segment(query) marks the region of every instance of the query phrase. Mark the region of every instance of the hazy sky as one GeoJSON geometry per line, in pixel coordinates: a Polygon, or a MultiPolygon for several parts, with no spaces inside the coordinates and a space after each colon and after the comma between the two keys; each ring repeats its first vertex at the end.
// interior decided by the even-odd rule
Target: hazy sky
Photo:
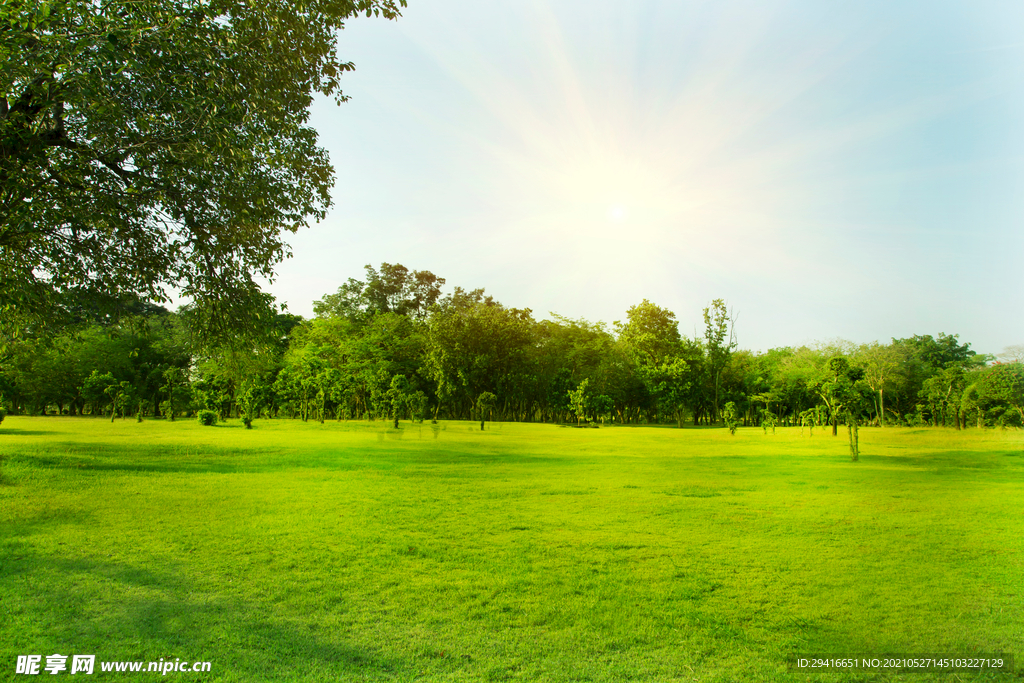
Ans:
{"type": "Polygon", "coordinates": [[[762,349],[841,337],[859,342],[918,334],[957,333],[982,353],[1024,342],[1024,2],[922,0],[835,2],[628,0],[411,0],[401,20],[353,19],[341,36],[340,53],[358,66],[343,82],[351,101],[339,107],[327,101],[315,105],[312,120],[336,167],[335,206],[326,221],[289,239],[295,256],[281,265],[272,291],[296,313],[312,315],[311,302],[362,273],[364,264],[399,263],[447,278],[449,286],[483,287],[505,305],[609,322],[625,318],[626,309],[646,298],[677,313],[684,335],[701,326],[701,309],[721,297],[737,312],[740,347],[762,349]]]}

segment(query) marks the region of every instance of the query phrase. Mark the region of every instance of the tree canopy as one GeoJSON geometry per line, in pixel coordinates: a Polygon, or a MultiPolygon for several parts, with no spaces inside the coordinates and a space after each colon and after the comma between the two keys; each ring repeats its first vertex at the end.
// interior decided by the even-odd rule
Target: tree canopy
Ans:
{"type": "Polygon", "coordinates": [[[857,425],[949,426],[956,429],[1024,426],[1024,371],[1020,362],[995,363],[952,335],[924,336],[858,345],[838,340],[810,347],[783,347],[760,352],[736,349],[730,339],[733,319],[723,301],[711,301],[712,334],[682,335],[674,312],[645,300],[626,311],[625,320],[611,326],[558,316],[536,321],[531,310],[506,307],[479,289],[455,288],[440,296],[442,278],[387,263],[366,270],[367,278],[322,299],[313,320],[281,314],[262,319],[263,333],[239,343],[200,344],[188,333],[188,316],[151,305],[128,307],[120,318],[92,317],[55,335],[39,335],[30,329],[0,354],[0,407],[16,414],[48,412],[141,418],[198,415],[203,410],[251,421],[271,416],[323,421],[328,419],[415,420],[444,418],[586,423],[719,425],[723,428],[793,426],[848,426],[852,457],[857,457],[857,425]]]}
{"type": "Polygon", "coordinates": [[[136,0],[132,2],[97,2],[93,0],[7,0],[0,7],[0,310],[8,324],[53,317],[79,301],[115,301],[126,295],[166,302],[168,286],[193,299],[205,327],[244,328],[267,301],[252,278],[273,276],[273,268],[288,252],[281,235],[323,217],[331,203],[333,168],[308,121],[311,100],[318,93],[343,101],[339,78],[354,66],[337,56],[337,34],[346,19],[360,13],[395,18],[406,0],[136,0]]]}
{"type": "Polygon", "coordinates": [[[409,271],[404,265],[383,263],[379,272],[370,265],[364,266],[367,276],[365,282],[351,278],[333,294],[329,294],[314,302],[313,309],[318,316],[335,316],[346,317],[354,321],[364,320],[377,313],[393,312],[402,315],[408,315],[419,320],[424,318],[429,310],[438,300],[445,280],[428,271],[409,271]]]}

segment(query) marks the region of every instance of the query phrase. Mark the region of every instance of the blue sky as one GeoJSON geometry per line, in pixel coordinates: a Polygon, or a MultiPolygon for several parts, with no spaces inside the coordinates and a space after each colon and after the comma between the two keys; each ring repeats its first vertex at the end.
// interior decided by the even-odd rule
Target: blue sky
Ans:
{"type": "Polygon", "coordinates": [[[340,53],[358,66],[344,81],[348,103],[317,102],[311,119],[336,166],[335,206],[327,220],[290,238],[293,252],[270,289],[295,312],[310,316],[312,301],[382,261],[433,271],[455,286],[483,287],[505,305],[611,322],[645,297],[676,312],[683,334],[692,334],[710,300],[723,297],[737,313],[740,347],[760,349],[842,337],[859,343],[918,334],[957,333],[982,353],[1024,342],[1024,235],[1024,2],[857,2],[525,0],[514,4],[474,0],[412,0],[398,22],[359,18],[341,34],[340,53]]]}

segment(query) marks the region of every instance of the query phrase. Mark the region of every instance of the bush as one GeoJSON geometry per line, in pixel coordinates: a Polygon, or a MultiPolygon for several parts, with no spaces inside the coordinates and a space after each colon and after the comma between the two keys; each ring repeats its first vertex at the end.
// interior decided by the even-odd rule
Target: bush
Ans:
{"type": "Polygon", "coordinates": [[[0,423],[2,423],[7,414],[7,410],[5,408],[1,407],[0,408],[0,423]]]}
{"type": "Polygon", "coordinates": [[[215,411],[203,409],[197,412],[198,421],[205,426],[214,426],[218,419],[218,415],[215,411]]]}
{"type": "Polygon", "coordinates": [[[252,418],[248,416],[243,416],[242,419],[243,424],[244,424],[246,429],[252,429],[252,418]]]}
{"type": "Polygon", "coordinates": [[[735,435],[739,420],[735,403],[730,401],[726,404],[722,413],[722,419],[726,427],[728,428],[731,435],[735,435]]]}

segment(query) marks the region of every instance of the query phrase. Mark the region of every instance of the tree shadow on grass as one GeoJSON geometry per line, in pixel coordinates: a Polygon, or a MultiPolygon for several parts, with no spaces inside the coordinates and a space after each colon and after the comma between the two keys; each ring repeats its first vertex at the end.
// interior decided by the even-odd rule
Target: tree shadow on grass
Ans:
{"type": "Polygon", "coordinates": [[[100,661],[210,661],[212,670],[204,674],[175,674],[179,679],[211,681],[271,681],[314,678],[323,680],[392,679],[397,672],[412,673],[412,663],[398,656],[370,651],[348,643],[344,633],[320,631],[309,614],[296,617],[279,613],[256,593],[247,596],[243,585],[229,594],[222,582],[210,587],[197,578],[197,567],[182,562],[164,561],[159,567],[133,564],[131,559],[61,558],[27,549],[20,559],[6,562],[0,580],[0,593],[12,616],[0,630],[6,654],[53,653],[96,654],[98,674],[100,661]]]}
{"type": "Polygon", "coordinates": [[[462,446],[450,449],[428,447],[421,449],[396,449],[368,442],[362,447],[343,449],[327,453],[275,448],[231,448],[186,444],[151,444],[87,443],[71,441],[49,441],[43,451],[37,446],[27,446],[5,457],[9,461],[18,460],[39,468],[88,471],[219,474],[277,472],[297,468],[313,468],[331,471],[404,468],[411,466],[431,468],[438,466],[477,466],[551,464],[569,462],[585,464],[586,458],[518,453],[479,452],[462,446]]]}
{"type": "Polygon", "coordinates": [[[77,470],[178,473],[226,473],[281,470],[285,465],[265,461],[267,457],[282,453],[277,449],[247,449],[205,448],[201,446],[130,445],[65,441],[47,443],[47,451],[27,450],[15,453],[12,457],[42,468],[77,470]]]}
{"type": "Polygon", "coordinates": [[[14,427],[8,428],[0,426],[0,437],[6,436],[48,436],[60,433],[60,432],[37,430],[25,430],[14,427]]]}
{"type": "Polygon", "coordinates": [[[918,454],[906,454],[873,456],[868,454],[861,453],[861,460],[865,462],[891,463],[906,467],[916,468],[925,471],[931,471],[947,474],[959,471],[966,472],[982,470],[1005,470],[1009,471],[1022,469],[1022,462],[1007,461],[1005,457],[1015,453],[1002,451],[948,450],[950,451],[930,451],[918,454]]]}

